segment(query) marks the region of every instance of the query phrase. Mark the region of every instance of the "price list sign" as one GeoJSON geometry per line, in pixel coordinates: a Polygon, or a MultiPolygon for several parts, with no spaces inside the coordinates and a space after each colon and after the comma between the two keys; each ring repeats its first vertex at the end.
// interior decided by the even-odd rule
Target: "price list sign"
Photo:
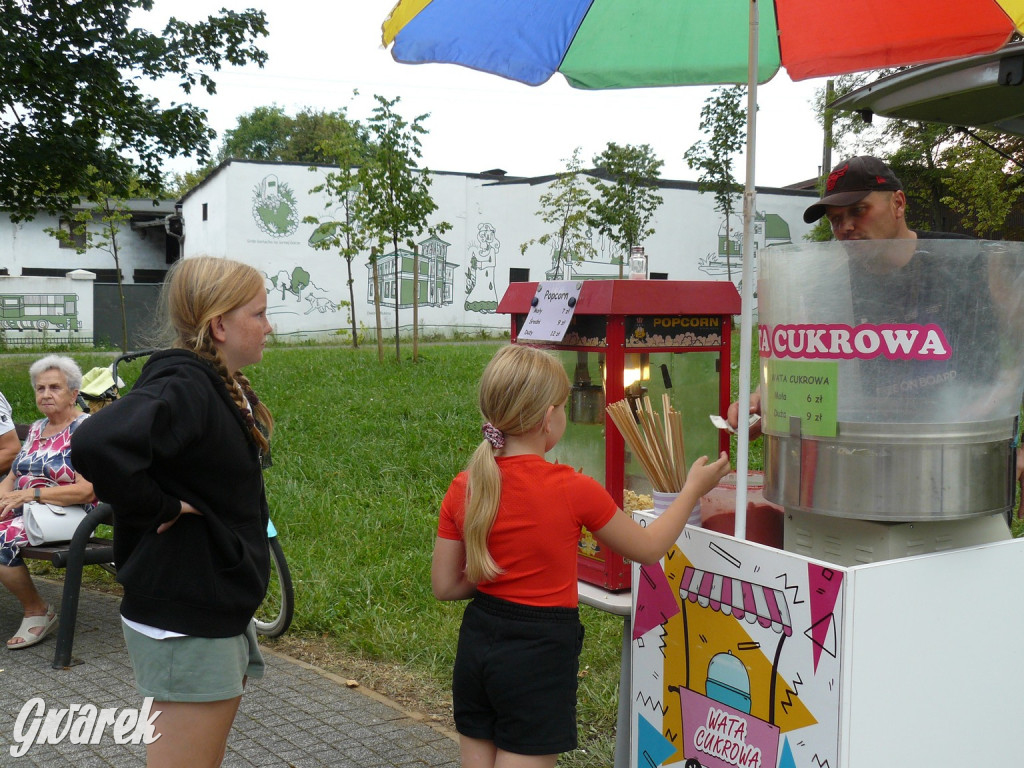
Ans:
{"type": "Polygon", "coordinates": [[[802,435],[823,437],[834,437],[837,432],[837,394],[838,362],[814,362],[771,359],[766,364],[765,399],[762,403],[762,414],[765,430],[774,433],[789,433],[791,429],[791,418],[800,418],[802,435]]]}
{"type": "Polygon", "coordinates": [[[518,340],[528,340],[540,343],[558,343],[562,340],[572,319],[582,286],[582,281],[550,281],[539,283],[534,297],[531,302],[531,308],[518,335],[518,340]]]}

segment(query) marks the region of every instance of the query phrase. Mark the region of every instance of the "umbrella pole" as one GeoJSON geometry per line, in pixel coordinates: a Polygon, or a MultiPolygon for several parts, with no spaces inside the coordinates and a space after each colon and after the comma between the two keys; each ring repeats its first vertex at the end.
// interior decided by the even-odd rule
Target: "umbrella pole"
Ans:
{"type": "Polygon", "coordinates": [[[746,539],[747,484],[748,476],[749,430],[746,425],[750,404],[753,283],[753,223],[756,201],[755,182],[756,112],[759,16],[758,0],[751,0],[749,10],[748,78],[746,144],[746,177],[743,204],[743,250],[741,300],[738,437],[736,462],[737,484],[734,536],[739,539],[746,539]]]}

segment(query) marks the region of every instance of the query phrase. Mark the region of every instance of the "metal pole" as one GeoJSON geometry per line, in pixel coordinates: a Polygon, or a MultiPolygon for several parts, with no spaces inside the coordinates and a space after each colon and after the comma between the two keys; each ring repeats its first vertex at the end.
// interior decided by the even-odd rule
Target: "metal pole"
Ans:
{"type": "Polygon", "coordinates": [[[831,157],[833,126],[833,111],[829,106],[834,97],[834,80],[828,79],[826,85],[826,89],[823,113],[824,140],[823,145],[823,158],[819,184],[819,192],[822,197],[825,193],[825,180],[830,172],[832,166],[831,157]]]}
{"type": "Polygon", "coordinates": [[[743,252],[741,298],[738,437],[736,462],[737,486],[734,536],[739,539],[746,539],[746,522],[749,434],[746,424],[750,405],[753,283],[753,222],[756,202],[755,183],[756,113],[759,17],[757,0],[751,0],[750,8],[748,60],[748,82],[746,152],[746,176],[743,213],[743,252]]]}

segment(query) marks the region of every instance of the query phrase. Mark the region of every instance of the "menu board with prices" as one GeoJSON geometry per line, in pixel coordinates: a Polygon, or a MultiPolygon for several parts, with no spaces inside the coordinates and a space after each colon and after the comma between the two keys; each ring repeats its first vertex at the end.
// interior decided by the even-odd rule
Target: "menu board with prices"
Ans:
{"type": "Polygon", "coordinates": [[[791,419],[799,418],[801,434],[822,437],[835,437],[837,428],[837,400],[838,366],[837,362],[773,360],[766,364],[765,401],[761,404],[765,430],[774,433],[786,433],[791,431],[791,419]]]}
{"type": "Polygon", "coordinates": [[[576,305],[583,285],[582,281],[550,281],[539,283],[528,314],[522,328],[518,334],[518,339],[544,343],[558,343],[562,340],[573,317],[576,305]]]}

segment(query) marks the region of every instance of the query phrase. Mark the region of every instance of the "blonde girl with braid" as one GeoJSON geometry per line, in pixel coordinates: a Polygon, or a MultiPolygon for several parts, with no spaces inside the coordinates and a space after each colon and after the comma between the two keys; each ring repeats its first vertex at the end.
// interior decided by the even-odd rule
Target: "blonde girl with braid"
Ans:
{"type": "Polygon", "coordinates": [[[730,470],[725,452],[711,464],[705,455],[694,462],[680,495],[659,518],[643,529],[627,516],[598,482],[564,465],[549,463],[544,457],[564,435],[570,382],[559,360],[542,350],[513,344],[499,350],[485,368],[479,390],[483,438],[463,471],[453,481],[442,502],[431,572],[433,594],[440,600],[471,599],[463,614],[453,675],[453,702],[463,768],[553,768],[559,753],[576,748],[576,688],[583,629],[578,614],[576,555],[582,526],[588,528],[602,544],[637,562],[654,563],[664,556],[682,532],[693,506],[730,470]]]}
{"type": "Polygon", "coordinates": [[[264,451],[268,450],[273,421],[269,410],[257,399],[239,365],[233,363],[237,357],[257,363],[261,359],[266,336],[273,330],[266,318],[266,294],[263,275],[250,266],[226,259],[202,257],[179,263],[178,269],[165,284],[165,335],[169,336],[169,346],[190,350],[213,364],[240,411],[246,414],[254,438],[264,451]],[[267,435],[262,434],[255,424],[264,425],[267,435]]]}
{"type": "Polygon", "coordinates": [[[266,592],[269,569],[267,534],[268,512],[262,473],[274,424],[269,410],[256,396],[241,369],[260,363],[271,327],[266,316],[266,293],[262,275],[250,266],[232,260],[200,257],[179,261],[169,271],[162,297],[168,347],[150,356],[131,391],[84,422],[96,421],[94,428],[76,431],[71,449],[80,472],[92,482],[98,497],[114,507],[116,576],[125,589],[121,607],[124,635],[141,697],[153,697],[155,741],[147,745],[147,766],[220,766],[246,679],[263,675],[264,667],[251,619],[266,592]]]}

